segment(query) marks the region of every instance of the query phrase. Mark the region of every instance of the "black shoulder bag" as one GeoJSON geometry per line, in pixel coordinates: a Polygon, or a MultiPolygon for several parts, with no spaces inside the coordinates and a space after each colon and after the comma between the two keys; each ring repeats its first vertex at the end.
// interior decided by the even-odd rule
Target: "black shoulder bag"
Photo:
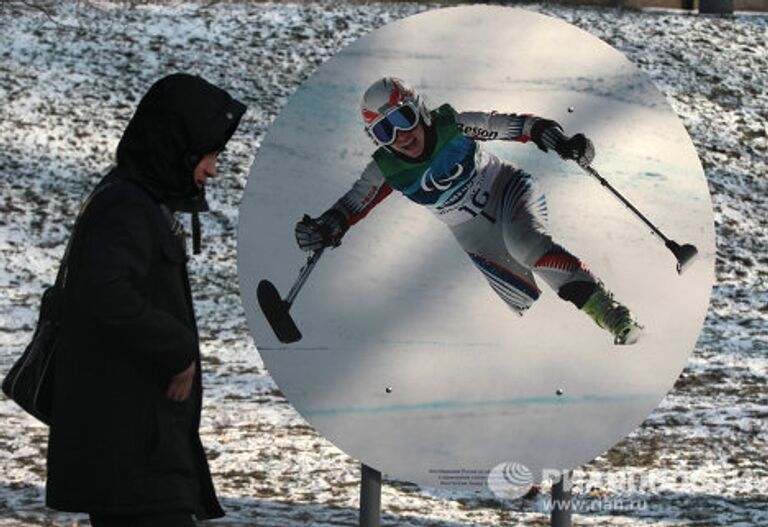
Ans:
{"type": "Polygon", "coordinates": [[[96,195],[114,183],[110,182],[97,187],[86,200],[79,211],[74,227],[63,256],[55,282],[43,292],[38,321],[31,341],[21,356],[13,365],[3,380],[2,391],[30,414],[46,424],[50,424],[53,376],[52,362],[62,321],[62,312],[70,252],[82,218],[88,206],[96,195]]]}

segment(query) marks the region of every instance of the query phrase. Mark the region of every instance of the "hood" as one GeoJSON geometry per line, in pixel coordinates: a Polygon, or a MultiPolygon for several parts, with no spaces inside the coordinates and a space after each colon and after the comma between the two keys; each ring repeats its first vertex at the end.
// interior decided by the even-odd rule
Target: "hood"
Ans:
{"type": "Polygon", "coordinates": [[[225,91],[196,76],[178,73],[163,77],[153,85],[141,100],[120,141],[117,150],[117,163],[125,177],[134,180],[148,190],[158,201],[168,204],[172,209],[187,211],[202,211],[207,210],[204,194],[193,181],[193,171],[202,157],[209,153],[222,150],[236,129],[246,109],[245,105],[234,99],[225,91]]]}

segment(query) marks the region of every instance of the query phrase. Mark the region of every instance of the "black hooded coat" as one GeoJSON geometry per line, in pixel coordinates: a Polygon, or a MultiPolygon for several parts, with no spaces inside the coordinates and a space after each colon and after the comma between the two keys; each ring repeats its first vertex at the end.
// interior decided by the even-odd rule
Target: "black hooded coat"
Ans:
{"type": "Polygon", "coordinates": [[[246,107],[200,77],[176,73],[155,83],[141,101],[118,146],[117,165],[99,184],[108,186],[95,196],[83,215],[73,244],[65,293],[63,325],[55,354],[53,401],[48,453],[47,504],[54,509],[114,515],[148,514],[172,511],[189,511],[202,519],[222,516],[199,435],[202,392],[199,344],[182,240],[172,232],[169,215],[161,209],[161,203],[175,210],[206,210],[205,199],[193,181],[193,169],[204,155],[222,149],[236,128],[246,107]],[[197,367],[191,396],[181,403],[167,398],[164,393],[173,375],[186,369],[194,361],[197,367]]]}

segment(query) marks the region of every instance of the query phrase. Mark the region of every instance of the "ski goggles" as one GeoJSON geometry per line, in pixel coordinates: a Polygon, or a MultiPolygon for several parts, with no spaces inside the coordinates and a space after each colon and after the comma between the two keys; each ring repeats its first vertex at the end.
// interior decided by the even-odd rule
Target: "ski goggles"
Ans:
{"type": "Polygon", "coordinates": [[[395,142],[398,130],[405,131],[413,130],[419,123],[420,117],[418,110],[412,103],[406,102],[390,111],[366,128],[371,137],[381,146],[388,146],[395,142]]]}

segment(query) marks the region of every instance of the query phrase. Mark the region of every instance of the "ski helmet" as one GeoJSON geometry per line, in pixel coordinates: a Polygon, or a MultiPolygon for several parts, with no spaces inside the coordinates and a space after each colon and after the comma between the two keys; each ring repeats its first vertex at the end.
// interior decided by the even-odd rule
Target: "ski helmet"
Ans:
{"type": "MultiPolygon", "coordinates": [[[[431,118],[423,98],[415,90],[400,79],[395,77],[384,77],[371,84],[363,96],[361,104],[361,111],[367,134],[378,144],[388,144],[392,142],[383,141],[374,134],[373,130],[374,126],[381,122],[386,116],[392,113],[397,109],[404,106],[409,106],[426,126],[431,126],[431,118]]],[[[395,128],[406,129],[401,127],[395,124],[395,128]]]]}

